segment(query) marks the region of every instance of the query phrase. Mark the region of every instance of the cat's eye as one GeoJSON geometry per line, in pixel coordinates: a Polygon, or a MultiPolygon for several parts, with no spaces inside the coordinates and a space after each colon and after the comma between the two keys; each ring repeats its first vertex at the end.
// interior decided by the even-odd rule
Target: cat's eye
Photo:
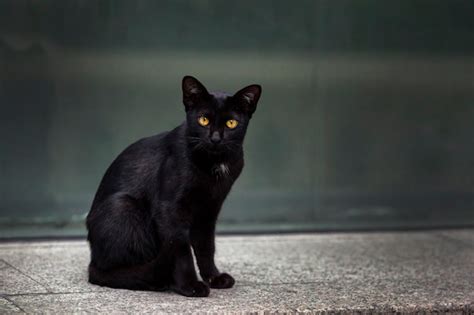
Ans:
{"type": "Polygon", "coordinates": [[[227,121],[226,122],[226,126],[231,129],[234,129],[238,124],[238,122],[236,120],[232,119],[227,121]]]}
{"type": "Polygon", "coordinates": [[[200,116],[198,119],[198,123],[202,126],[207,126],[209,123],[210,122],[208,118],[204,116],[200,116]]]}

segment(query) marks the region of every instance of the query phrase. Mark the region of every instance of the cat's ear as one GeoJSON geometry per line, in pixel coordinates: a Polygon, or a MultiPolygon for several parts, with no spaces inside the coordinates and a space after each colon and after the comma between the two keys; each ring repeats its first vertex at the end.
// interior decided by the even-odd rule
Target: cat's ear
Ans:
{"type": "Polygon", "coordinates": [[[195,78],[191,76],[185,76],[182,80],[183,103],[185,104],[186,111],[191,108],[197,104],[202,100],[210,96],[204,85],[195,78]]]}
{"type": "Polygon", "coordinates": [[[261,85],[254,84],[246,87],[238,91],[233,97],[238,103],[239,107],[251,117],[254,112],[255,112],[257,104],[261,94],[261,85]]]}

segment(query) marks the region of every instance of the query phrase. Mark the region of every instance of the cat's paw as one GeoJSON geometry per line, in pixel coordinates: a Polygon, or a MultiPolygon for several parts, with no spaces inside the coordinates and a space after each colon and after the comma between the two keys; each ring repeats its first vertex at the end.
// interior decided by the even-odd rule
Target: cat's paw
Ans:
{"type": "Polygon", "coordinates": [[[211,288],[221,289],[230,288],[235,284],[235,281],[233,277],[226,273],[222,273],[209,279],[209,284],[211,288]]]}
{"type": "Polygon", "coordinates": [[[209,286],[203,282],[199,281],[196,281],[196,282],[189,284],[185,286],[174,286],[173,285],[172,290],[182,295],[189,297],[206,297],[209,295],[210,291],[209,286]]]}

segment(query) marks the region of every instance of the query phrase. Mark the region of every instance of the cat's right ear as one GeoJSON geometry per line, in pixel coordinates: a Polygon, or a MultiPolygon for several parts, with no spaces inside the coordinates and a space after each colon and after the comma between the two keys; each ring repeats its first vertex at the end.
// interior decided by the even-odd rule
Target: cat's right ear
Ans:
{"type": "Polygon", "coordinates": [[[204,85],[195,78],[191,76],[185,76],[182,81],[183,102],[187,111],[194,106],[196,106],[201,101],[210,96],[204,85]]]}

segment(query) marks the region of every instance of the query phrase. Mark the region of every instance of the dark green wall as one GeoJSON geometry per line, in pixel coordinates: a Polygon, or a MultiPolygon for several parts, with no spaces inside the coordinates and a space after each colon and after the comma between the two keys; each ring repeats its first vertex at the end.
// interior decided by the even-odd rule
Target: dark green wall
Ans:
{"type": "Polygon", "coordinates": [[[184,114],[180,93],[180,79],[186,74],[195,75],[211,89],[234,91],[252,82],[263,85],[263,95],[246,140],[246,168],[223,208],[221,230],[399,228],[474,224],[474,55],[474,1],[238,1],[0,1],[0,220],[1,236],[80,234],[84,232],[82,222],[102,174],[115,156],[127,145],[139,138],[172,128],[183,120],[184,114]]]}

